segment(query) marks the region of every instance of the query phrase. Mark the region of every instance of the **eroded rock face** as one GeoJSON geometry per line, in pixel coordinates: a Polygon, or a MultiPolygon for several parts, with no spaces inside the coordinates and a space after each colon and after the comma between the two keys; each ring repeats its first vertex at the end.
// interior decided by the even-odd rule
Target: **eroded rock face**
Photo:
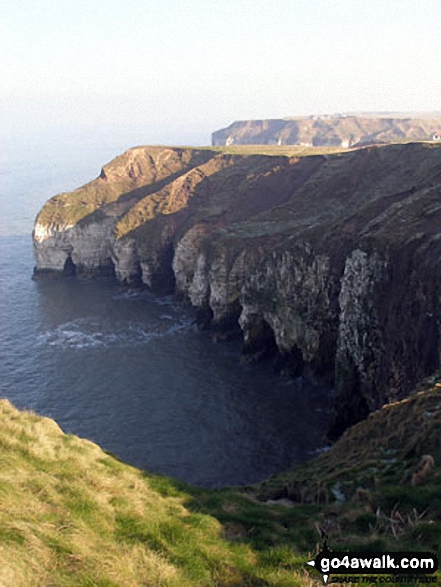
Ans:
{"type": "Polygon", "coordinates": [[[294,376],[303,374],[324,378],[336,387],[336,415],[330,434],[335,439],[344,429],[384,403],[405,396],[420,378],[438,369],[440,352],[441,248],[441,147],[419,144],[367,149],[339,155],[299,158],[230,155],[209,151],[138,148],[105,167],[100,178],[75,192],[52,199],[37,217],[34,236],[37,275],[49,273],[86,275],[114,271],[118,280],[127,284],[142,283],[154,291],[167,292],[197,307],[200,327],[211,328],[216,341],[243,336],[243,359],[249,362],[271,356],[281,371],[294,376]]]}
{"type": "Polygon", "coordinates": [[[129,284],[136,283],[141,281],[142,272],[140,262],[136,240],[133,238],[128,238],[123,241],[119,240],[115,240],[112,247],[112,258],[115,268],[115,274],[118,280],[122,283],[129,284]]]}
{"type": "MultiPolygon", "coordinates": [[[[144,255],[141,260],[138,245],[139,240],[131,234],[145,222],[156,218],[155,209],[160,203],[169,205],[169,211],[179,210],[179,203],[167,202],[167,197],[178,200],[181,195],[188,195],[189,190],[187,177],[195,174],[194,168],[209,161],[216,154],[207,150],[154,147],[138,147],[129,150],[102,168],[98,178],[69,194],[61,194],[49,200],[37,216],[33,235],[36,263],[35,276],[62,273],[67,262],[79,276],[114,272],[121,281],[130,283],[140,279],[142,261],[146,267],[142,278],[148,284],[152,279],[152,269],[144,255]],[[155,195],[164,192],[164,197],[155,199],[155,195]],[[142,207],[142,202],[147,202],[147,213],[142,207]]],[[[160,264],[163,256],[156,252],[150,264],[160,264]]],[[[168,211],[163,207],[162,213],[168,211]]]]}
{"type": "Polygon", "coordinates": [[[190,228],[176,244],[172,265],[176,281],[176,292],[182,299],[190,301],[195,307],[201,307],[209,302],[209,289],[207,256],[205,252],[202,248],[202,243],[214,230],[212,225],[207,223],[199,223],[190,228]]]}
{"type": "Polygon", "coordinates": [[[384,342],[379,321],[378,313],[381,303],[381,294],[387,279],[387,261],[383,259],[375,252],[370,255],[362,250],[356,248],[346,260],[340,288],[339,301],[340,312],[336,361],[337,384],[339,392],[338,400],[339,408],[339,415],[333,427],[333,432],[336,437],[354,420],[361,420],[381,403],[377,393],[381,389],[380,370],[382,358],[385,353],[384,342]]]}
{"type": "Polygon", "coordinates": [[[112,219],[102,219],[97,222],[79,223],[73,226],[68,225],[56,228],[36,223],[34,231],[34,251],[38,269],[37,276],[61,273],[70,274],[76,272],[81,275],[113,274],[114,266],[112,259],[112,231],[114,223],[112,219]]]}

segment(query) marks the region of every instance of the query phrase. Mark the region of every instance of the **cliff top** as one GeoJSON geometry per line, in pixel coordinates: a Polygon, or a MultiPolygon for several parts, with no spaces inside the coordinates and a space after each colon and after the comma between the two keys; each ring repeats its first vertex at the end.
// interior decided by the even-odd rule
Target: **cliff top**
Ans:
{"type": "Polygon", "coordinates": [[[161,190],[164,186],[193,169],[206,163],[215,157],[234,155],[239,157],[257,155],[293,157],[302,157],[314,154],[322,154],[342,151],[339,149],[331,148],[315,149],[300,147],[260,147],[248,146],[205,148],[157,146],[139,146],[130,149],[103,166],[98,177],[72,192],[58,194],[48,201],[37,216],[37,222],[42,225],[52,225],[59,228],[63,228],[74,225],[98,210],[105,210],[110,215],[121,215],[142,199],[161,190]]]}
{"type": "Polygon", "coordinates": [[[211,149],[156,147],[137,147],[129,150],[103,167],[99,177],[72,192],[58,195],[48,201],[37,216],[37,225],[65,230],[72,226],[112,218],[114,223],[114,232],[117,239],[136,234],[140,249],[148,248],[151,238],[157,238],[154,228],[158,222],[180,226],[178,234],[200,221],[218,223],[222,231],[217,235],[227,239],[272,238],[300,235],[311,242],[323,241],[332,233],[336,247],[357,235],[369,240],[374,235],[383,241],[391,240],[406,242],[408,238],[420,233],[437,233],[436,215],[441,157],[441,143],[409,143],[345,150],[332,148],[235,146],[211,149]]]}
{"type": "MultiPolygon", "coordinates": [[[[238,145],[227,147],[208,148],[168,147],[137,147],[130,149],[104,166],[97,178],[72,192],[56,195],[48,201],[37,216],[36,222],[42,226],[50,226],[63,230],[82,221],[94,220],[109,216],[123,219],[115,229],[119,238],[159,213],[171,213],[187,206],[188,201],[170,203],[170,194],[180,190],[188,178],[192,181],[197,173],[202,177],[215,179],[217,189],[225,195],[229,192],[228,200],[237,200],[234,192],[238,178],[243,187],[247,183],[252,184],[256,169],[266,169],[267,173],[281,165],[285,167],[293,165],[299,160],[322,155],[328,162],[326,167],[333,174],[336,167],[343,167],[350,161],[372,160],[376,158],[381,166],[381,159],[394,158],[411,152],[413,146],[396,145],[395,149],[403,149],[400,153],[391,146],[382,156],[378,150],[358,155],[351,154],[351,150],[334,147],[313,148],[315,147],[238,145]],[[158,202],[169,202],[158,207],[158,202]],[[345,152],[347,159],[341,157],[345,152]]],[[[414,152],[429,154],[429,149],[438,145],[423,143],[414,147],[414,152]]],[[[396,176],[398,192],[400,178],[396,176]]],[[[302,163],[297,169],[310,165],[302,163]]],[[[378,184],[380,180],[372,179],[378,184]]],[[[374,174],[376,169],[371,167],[374,174]]]]}

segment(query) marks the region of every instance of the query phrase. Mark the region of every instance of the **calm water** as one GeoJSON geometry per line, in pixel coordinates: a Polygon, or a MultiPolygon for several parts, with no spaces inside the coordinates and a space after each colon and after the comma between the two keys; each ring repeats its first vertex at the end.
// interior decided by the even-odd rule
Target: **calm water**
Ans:
{"type": "Polygon", "coordinates": [[[132,464],[204,486],[217,486],[255,482],[307,458],[323,443],[322,435],[326,428],[326,390],[297,381],[277,377],[267,368],[242,366],[239,361],[239,346],[234,343],[212,344],[208,335],[195,330],[192,311],[176,306],[170,298],[156,298],[146,293],[131,295],[121,292],[116,283],[106,280],[84,282],[73,279],[42,282],[31,281],[33,266],[31,232],[35,215],[46,199],[58,192],[72,189],[97,175],[101,165],[130,145],[120,138],[102,142],[97,139],[58,140],[48,137],[23,137],[3,142],[0,153],[0,394],[17,405],[54,418],[64,430],[93,440],[132,464]]]}

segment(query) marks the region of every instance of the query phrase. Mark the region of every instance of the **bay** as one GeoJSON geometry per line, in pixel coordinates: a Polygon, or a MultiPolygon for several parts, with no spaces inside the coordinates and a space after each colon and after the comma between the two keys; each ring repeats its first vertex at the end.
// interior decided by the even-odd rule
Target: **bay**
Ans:
{"type": "Polygon", "coordinates": [[[111,279],[84,281],[66,279],[33,282],[31,278],[34,265],[31,234],[35,215],[46,200],[57,193],[74,189],[99,174],[101,165],[137,142],[138,135],[107,131],[103,135],[82,133],[48,133],[2,138],[0,152],[0,396],[7,398],[20,408],[29,409],[54,418],[64,431],[91,439],[131,464],[202,486],[213,487],[257,482],[273,473],[288,469],[311,456],[322,445],[328,417],[329,391],[321,386],[277,376],[269,365],[245,366],[239,361],[240,343],[213,344],[208,334],[195,329],[193,310],[175,304],[172,298],[155,297],[147,292],[127,294],[111,279]]]}

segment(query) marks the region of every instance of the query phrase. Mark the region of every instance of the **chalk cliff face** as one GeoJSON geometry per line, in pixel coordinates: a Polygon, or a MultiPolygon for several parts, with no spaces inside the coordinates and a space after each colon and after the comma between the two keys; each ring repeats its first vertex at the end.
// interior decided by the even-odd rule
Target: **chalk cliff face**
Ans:
{"type": "Polygon", "coordinates": [[[139,147],[131,150],[104,167],[100,177],[77,191],[50,199],[37,217],[34,235],[37,277],[50,273],[86,275],[113,272],[123,284],[144,283],[154,291],[175,293],[176,297],[197,307],[200,326],[212,328],[214,338],[222,340],[243,335],[243,359],[251,362],[271,355],[281,371],[294,375],[306,374],[336,382],[336,415],[329,435],[336,438],[344,429],[384,403],[405,396],[419,379],[439,368],[440,339],[439,335],[441,268],[441,148],[432,143],[370,148],[336,155],[296,158],[256,155],[234,155],[208,150],[139,147]]]}
{"type": "Polygon", "coordinates": [[[269,145],[290,145],[340,147],[347,148],[369,144],[388,143],[405,140],[431,140],[435,135],[439,135],[441,127],[441,117],[416,116],[405,118],[378,116],[332,115],[334,116],[315,116],[281,119],[254,120],[236,121],[226,128],[215,131],[212,135],[212,146],[248,145],[252,144],[269,145]]]}

